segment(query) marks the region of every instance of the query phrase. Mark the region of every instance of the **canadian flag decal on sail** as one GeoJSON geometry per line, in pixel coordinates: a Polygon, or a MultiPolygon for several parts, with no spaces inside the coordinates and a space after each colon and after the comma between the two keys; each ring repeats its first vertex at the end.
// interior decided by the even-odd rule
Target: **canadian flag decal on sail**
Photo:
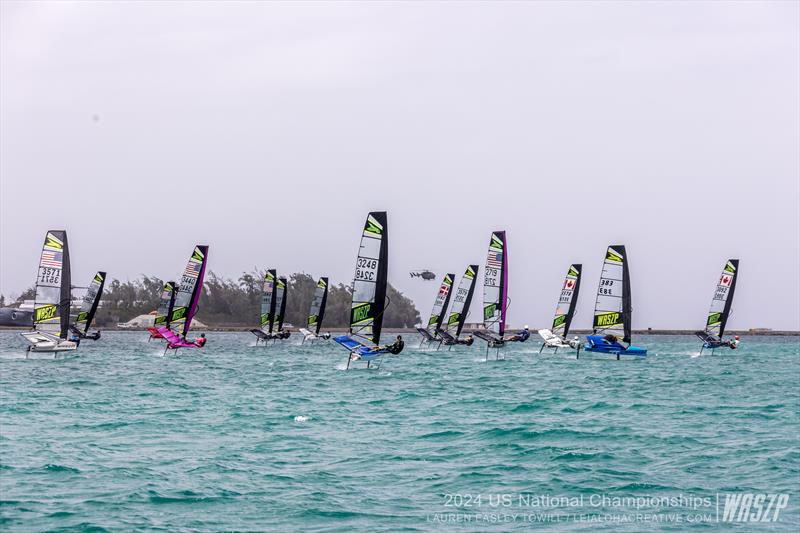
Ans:
{"type": "Polygon", "coordinates": [[[569,290],[570,290],[574,289],[575,283],[576,282],[572,279],[567,279],[565,282],[564,289],[569,290]]]}
{"type": "Polygon", "coordinates": [[[720,279],[720,285],[728,287],[730,286],[732,279],[732,277],[728,275],[723,274],[720,279]]]}

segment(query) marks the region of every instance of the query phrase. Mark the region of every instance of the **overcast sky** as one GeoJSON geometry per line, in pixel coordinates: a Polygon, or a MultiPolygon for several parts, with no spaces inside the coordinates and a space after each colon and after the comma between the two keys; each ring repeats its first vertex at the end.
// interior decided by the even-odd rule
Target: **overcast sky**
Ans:
{"type": "MultiPolygon", "coordinates": [[[[96,269],[123,280],[144,273],[172,279],[182,271],[194,243],[210,244],[209,269],[232,278],[255,267],[330,276],[333,282],[351,282],[361,227],[368,210],[389,211],[390,281],[415,299],[423,316],[429,312],[439,282],[412,281],[407,271],[418,268],[461,274],[468,263],[484,263],[491,230],[508,230],[512,325],[549,326],[567,265],[584,263],[584,283],[574,327],[588,327],[606,245],[627,244],[633,284],[634,328],[702,328],[718,275],[727,257],[739,258],[741,274],[729,328],[800,329],[800,11],[798,2],[395,3],[3,2],[0,11],[0,292],[14,295],[33,283],[45,230],[65,228],[69,233],[74,285],[85,285],[96,269]]],[[[480,318],[480,287],[470,321],[480,318]]]]}

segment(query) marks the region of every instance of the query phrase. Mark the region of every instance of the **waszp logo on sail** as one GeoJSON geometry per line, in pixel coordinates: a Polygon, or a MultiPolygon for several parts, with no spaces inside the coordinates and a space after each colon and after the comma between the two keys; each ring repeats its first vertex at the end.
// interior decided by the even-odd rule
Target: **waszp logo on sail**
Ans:
{"type": "Polygon", "coordinates": [[[766,493],[717,494],[717,506],[718,520],[724,522],[779,522],[781,511],[788,507],[789,494],[766,493]]]}

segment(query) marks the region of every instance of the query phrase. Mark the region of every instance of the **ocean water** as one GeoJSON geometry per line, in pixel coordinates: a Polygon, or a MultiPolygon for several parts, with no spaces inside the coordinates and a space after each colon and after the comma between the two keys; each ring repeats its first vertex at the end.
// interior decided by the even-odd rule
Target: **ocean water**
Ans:
{"type": "Polygon", "coordinates": [[[158,344],[146,342],[146,332],[108,332],[98,343],[85,342],[76,357],[56,361],[22,360],[24,341],[14,332],[0,334],[0,529],[14,531],[192,530],[329,531],[497,531],[547,529],[577,531],[600,528],[612,531],[683,530],[728,531],[716,502],[727,494],[762,493],[789,495],[774,522],[743,525],[740,530],[797,531],[800,526],[800,344],[798,338],[744,337],[740,349],[697,358],[698,342],[690,337],[638,337],[635,342],[651,350],[645,361],[577,360],[566,355],[538,356],[536,340],[504,349],[506,360],[484,362],[482,345],[439,352],[416,349],[415,335],[409,335],[405,353],[385,359],[380,369],[343,371],[346,353],[332,342],[303,348],[295,343],[255,348],[250,333],[210,333],[208,347],[164,357],[158,344]]]}

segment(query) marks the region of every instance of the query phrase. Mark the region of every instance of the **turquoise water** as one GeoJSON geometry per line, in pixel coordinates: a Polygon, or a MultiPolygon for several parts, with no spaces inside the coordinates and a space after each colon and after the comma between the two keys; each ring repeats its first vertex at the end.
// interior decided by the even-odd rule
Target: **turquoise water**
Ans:
{"type": "Polygon", "coordinates": [[[650,348],[650,356],[640,361],[578,360],[560,356],[539,357],[536,341],[505,349],[507,360],[485,362],[478,346],[437,353],[407,348],[403,355],[386,359],[379,370],[342,371],[346,355],[337,345],[253,347],[250,333],[210,333],[208,347],[164,358],[157,345],[145,342],[146,333],[108,333],[97,343],[85,342],[76,358],[56,361],[20,360],[24,342],[16,333],[0,332],[0,528],[17,531],[66,530],[322,530],[329,531],[528,530],[543,526],[573,531],[601,527],[616,531],[700,529],[725,532],[732,526],[715,522],[717,493],[789,493],[788,503],[774,523],[746,525],[742,530],[762,529],[795,531],[800,527],[799,338],[744,338],[740,350],[694,358],[699,344],[691,337],[638,337],[635,343],[650,348]]]}

